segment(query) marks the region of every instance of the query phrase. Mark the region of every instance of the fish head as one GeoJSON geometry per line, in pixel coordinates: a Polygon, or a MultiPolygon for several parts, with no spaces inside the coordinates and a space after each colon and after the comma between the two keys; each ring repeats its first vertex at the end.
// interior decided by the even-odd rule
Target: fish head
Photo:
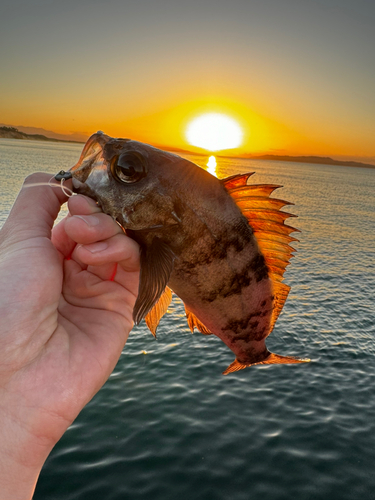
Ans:
{"type": "Polygon", "coordinates": [[[70,169],[74,192],[86,195],[94,199],[105,213],[109,214],[126,229],[139,230],[168,226],[177,222],[171,214],[175,212],[175,199],[172,188],[168,183],[166,172],[171,164],[182,163],[187,161],[174,154],[163,151],[146,144],[129,139],[112,138],[101,132],[97,132],[90,137],[84,147],[78,163],[70,169]]]}

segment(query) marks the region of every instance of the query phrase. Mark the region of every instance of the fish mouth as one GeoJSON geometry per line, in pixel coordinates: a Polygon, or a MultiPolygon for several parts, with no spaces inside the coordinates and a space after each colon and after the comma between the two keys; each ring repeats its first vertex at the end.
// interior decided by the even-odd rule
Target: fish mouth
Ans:
{"type": "Polygon", "coordinates": [[[72,175],[72,180],[73,190],[75,193],[79,193],[83,190],[88,187],[84,182],[82,182],[76,177],[72,175]]]}
{"type": "Polygon", "coordinates": [[[83,182],[73,175],[72,178],[72,190],[74,193],[84,195],[94,200],[99,206],[101,208],[100,200],[99,200],[97,195],[94,190],[89,187],[85,182],[83,182]]]}

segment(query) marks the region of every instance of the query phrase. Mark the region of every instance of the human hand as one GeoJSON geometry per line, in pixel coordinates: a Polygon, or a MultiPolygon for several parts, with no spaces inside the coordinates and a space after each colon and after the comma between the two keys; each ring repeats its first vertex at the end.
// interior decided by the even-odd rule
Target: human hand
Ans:
{"type": "Polygon", "coordinates": [[[138,290],[139,268],[139,252],[137,243],[124,235],[122,229],[107,215],[103,214],[93,201],[81,195],[70,197],[68,204],[70,214],[52,229],[53,223],[66,196],[59,190],[44,186],[26,187],[31,184],[48,182],[50,174],[33,174],[26,181],[0,234],[0,444],[0,489],[5,500],[31,499],[40,469],[52,448],[81,410],[107,380],[117,361],[133,325],[132,313],[138,290]]]}

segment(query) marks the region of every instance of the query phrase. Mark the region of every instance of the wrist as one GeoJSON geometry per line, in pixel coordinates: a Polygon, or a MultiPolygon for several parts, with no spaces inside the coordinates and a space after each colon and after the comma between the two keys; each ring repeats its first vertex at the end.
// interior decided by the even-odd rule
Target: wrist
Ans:
{"type": "Polygon", "coordinates": [[[30,467],[13,460],[9,455],[9,454],[2,451],[0,454],[0,496],[1,500],[31,500],[33,496],[38,478],[43,464],[38,467],[30,467]]]}
{"type": "Polygon", "coordinates": [[[11,412],[6,412],[6,414],[0,406],[0,500],[31,500],[35,489],[36,483],[43,465],[55,443],[48,442],[31,434],[24,425],[12,416],[11,412]]]}

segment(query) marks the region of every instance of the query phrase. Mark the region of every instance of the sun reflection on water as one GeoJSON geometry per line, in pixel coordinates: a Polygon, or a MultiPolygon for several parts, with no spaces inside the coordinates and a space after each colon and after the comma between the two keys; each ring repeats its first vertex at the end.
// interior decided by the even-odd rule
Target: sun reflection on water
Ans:
{"type": "Polygon", "coordinates": [[[215,156],[214,157],[213,155],[209,157],[207,164],[208,168],[207,171],[211,174],[215,176],[216,176],[216,168],[217,164],[215,156]]]}

